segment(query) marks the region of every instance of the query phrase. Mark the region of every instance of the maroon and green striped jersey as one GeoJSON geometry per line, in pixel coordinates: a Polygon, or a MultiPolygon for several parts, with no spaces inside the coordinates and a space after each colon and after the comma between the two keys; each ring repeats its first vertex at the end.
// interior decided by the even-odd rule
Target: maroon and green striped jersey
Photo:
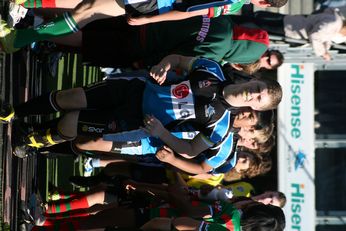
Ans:
{"type": "MultiPolygon", "coordinates": [[[[204,231],[227,231],[225,230],[234,231],[240,231],[240,214],[239,210],[234,207],[231,203],[218,201],[213,203],[208,203],[197,201],[192,201],[190,206],[202,206],[204,205],[210,208],[210,218],[198,218],[192,217],[195,219],[202,221],[201,225],[199,230],[204,231]]],[[[176,208],[170,206],[167,203],[165,207],[153,208],[150,209],[150,218],[161,217],[172,217],[187,216],[182,213],[176,208]]]]}

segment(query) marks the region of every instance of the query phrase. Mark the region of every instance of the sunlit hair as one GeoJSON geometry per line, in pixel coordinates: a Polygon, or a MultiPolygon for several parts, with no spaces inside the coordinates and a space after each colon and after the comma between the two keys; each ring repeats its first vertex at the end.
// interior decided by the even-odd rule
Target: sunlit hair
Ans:
{"type": "Polygon", "coordinates": [[[245,151],[239,151],[238,156],[247,157],[249,158],[249,163],[250,161],[249,168],[245,170],[243,170],[240,174],[242,179],[246,177],[249,178],[253,178],[253,177],[265,174],[271,170],[272,166],[272,160],[270,156],[271,155],[259,155],[248,151],[244,152],[245,151]]]}
{"type": "Polygon", "coordinates": [[[271,7],[278,7],[278,8],[283,6],[289,1],[287,0],[266,0],[267,3],[270,4],[271,7]]]}

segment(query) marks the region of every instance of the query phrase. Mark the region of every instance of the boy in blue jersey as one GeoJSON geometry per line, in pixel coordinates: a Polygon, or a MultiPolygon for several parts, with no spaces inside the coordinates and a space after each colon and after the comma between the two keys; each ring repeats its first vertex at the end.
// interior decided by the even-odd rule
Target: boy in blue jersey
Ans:
{"type": "MultiPolygon", "coordinates": [[[[178,164],[174,165],[177,168],[192,174],[197,174],[210,172],[217,173],[223,173],[228,171],[235,166],[237,158],[236,151],[236,147],[245,147],[250,150],[258,148],[257,139],[254,146],[253,142],[254,136],[248,132],[246,134],[241,131],[245,128],[248,129],[258,128],[260,126],[268,127],[272,119],[272,111],[258,112],[252,111],[241,112],[236,115],[233,126],[236,129],[231,129],[221,142],[198,155],[197,159],[191,161],[184,158],[180,160],[178,164]],[[239,129],[242,136],[240,140],[238,141],[237,131],[232,131],[239,129]]],[[[139,157],[139,155],[149,155],[158,151],[163,146],[163,142],[156,138],[152,137],[148,137],[136,142],[114,142],[98,139],[93,146],[98,150],[102,150],[103,146],[109,146],[111,143],[111,149],[106,151],[113,153],[127,155],[133,155],[140,163],[144,157],[139,157]]],[[[171,130],[171,134],[180,139],[189,140],[193,140],[199,132],[189,123],[184,123],[171,130]]],[[[77,146],[81,149],[89,149],[91,148],[77,142],[77,146]]],[[[112,158],[108,158],[107,162],[112,162],[112,158]]],[[[155,163],[156,161],[152,159],[151,162],[155,163]]],[[[259,141],[263,142],[266,140],[261,140],[259,141]]]]}
{"type": "Polygon", "coordinates": [[[152,76],[160,83],[169,69],[177,67],[190,72],[188,79],[177,84],[169,86],[161,86],[142,81],[137,78],[133,79],[113,79],[84,88],[78,88],[55,92],[34,99],[15,108],[16,115],[20,117],[32,114],[45,114],[60,111],[68,111],[57,124],[46,130],[34,131],[25,138],[25,142],[30,146],[39,148],[74,139],[79,134],[84,134],[88,136],[101,136],[107,133],[115,133],[113,141],[137,141],[142,138],[150,136],[156,136],[178,153],[184,154],[192,157],[220,142],[227,135],[230,128],[231,113],[230,108],[235,107],[251,107],[257,110],[266,110],[275,108],[280,101],[282,94],[280,85],[273,81],[254,80],[246,83],[222,85],[225,80],[220,67],[216,62],[204,59],[198,59],[176,55],[171,55],[166,58],[157,66],[153,68],[152,76]],[[190,142],[179,139],[170,134],[170,132],[161,125],[168,127],[172,124],[187,120],[195,126],[201,132],[190,142]],[[145,129],[135,130],[144,125],[145,129]],[[151,116],[144,119],[145,115],[151,116]]]}

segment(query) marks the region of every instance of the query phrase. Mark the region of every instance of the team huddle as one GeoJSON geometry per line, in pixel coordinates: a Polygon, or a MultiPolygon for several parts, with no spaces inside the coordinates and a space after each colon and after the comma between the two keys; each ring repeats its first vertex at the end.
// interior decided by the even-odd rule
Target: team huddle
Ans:
{"type": "MultiPolygon", "coordinates": [[[[260,14],[246,17],[234,16],[245,4],[253,4],[259,7],[283,7],[288,0],[187,0],[177,1],[161,0],[141,1],[87,0],[15,0],[24,8],[67,8],[66,13],[36,27],[16,29],[1,21],[0,43],[4,52],[12,53],[34,42],[48,40],[60,45],[67,45],[81,52],[84,63],[95,66],[145,70],[141,74],[123,73],[109,76],[103,81],[88,86],[55,91],[30,99],[24,103],[12,105],[2,101],[0,119],[4,123],[12,123],[13,128],[19,131],[12,148],[15,156],[22,158],[30,158],[30,154],[48,152],[62,147],[67,153],[91,156],[88,163],[92,168],[102,168],[99,174],[87,177],[71,176],[69,182],[80,187],[89,187],[91,191],[68,194],[57,193],[46,203],[40,203],[37,215],[32,220],[32,230],[215,230],[254,231],[285,230],[285,217],[281,208],[286,204],[285,194],[277,191],[269,191],[255,196],[247,183],[223,185],[222,180],[230,174],[236,174],[241,178],[250,178],[265,174],[273,167],[270,152],[275,144],[275,110],[281,100],[283,92],[278,82],[264,77],[256,78],[251,75],[262,69],[274,70],[283,63],[283,55],[277,50],[269,49],[269,36],[260,14]],[[24,124],[22,118],[33,115],[49,115],[60,111],[60,118],[36,124],[24,124]],[[247,28],[240,24],[248,20],[259,24],[258,28],[247,28]]],[[[317,55],[329,60],[327,49],[317,55]]]]}

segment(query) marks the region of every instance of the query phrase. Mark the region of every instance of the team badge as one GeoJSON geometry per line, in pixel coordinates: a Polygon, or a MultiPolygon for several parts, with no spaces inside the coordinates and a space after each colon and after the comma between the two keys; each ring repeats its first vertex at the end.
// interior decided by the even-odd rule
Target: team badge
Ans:
{"type": "Polygon", "coordinates": [[[213,106],[209,105],[205,105],[204,108],[205,106],[205,115],[206,117],[210,117],[215,114],[215,108],[213,106]]]}

